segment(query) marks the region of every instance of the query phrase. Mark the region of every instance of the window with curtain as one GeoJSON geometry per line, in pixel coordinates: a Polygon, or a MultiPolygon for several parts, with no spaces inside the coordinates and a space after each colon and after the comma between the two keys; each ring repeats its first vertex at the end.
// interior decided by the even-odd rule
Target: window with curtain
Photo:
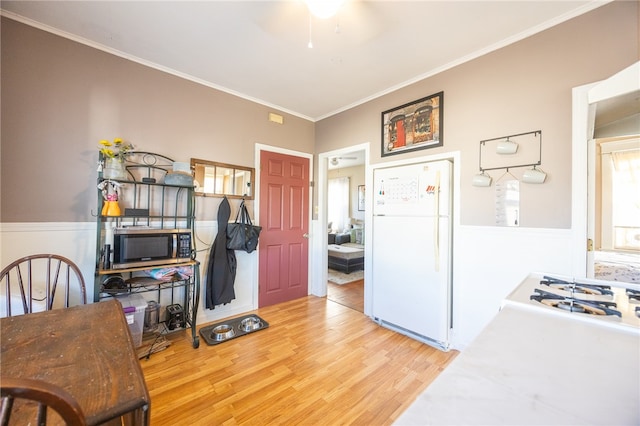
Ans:
{"type": "Polygon", "coordinates": [[[640,149],[617,151],[611,152],[612,170],[611,182],[612,190],[612,219],[614,248],[640,250],[640,149]]]}
{"type": "Polygon", "coordinates": [[[349,177],[341,177],[341,178],[328,179],[328,222],[331,223],[331,230],[334,232],[342,232],[348,229],[350,224],[349,215],[349,197],[350,181],[349,177]]]}
{"type": "Polygon", "coordinates": [[[640,144],[637,138],[602,143],[602,175],[601,182],[602,186],[601,197],[601,248],[606,250],[640,251],[640,144]]]}

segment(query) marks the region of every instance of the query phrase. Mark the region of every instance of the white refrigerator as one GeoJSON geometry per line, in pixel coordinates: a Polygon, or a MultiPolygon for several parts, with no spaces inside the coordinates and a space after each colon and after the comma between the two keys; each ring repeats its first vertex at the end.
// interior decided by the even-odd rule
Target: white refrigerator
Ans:
{"type": "Polygon", "coordinates": [[[449,350],[449,336],[452,323],[452,253],[451,249],[452,229],[451,213],[452,209],[452,163],[446,160],[374,169],[372,267],[372,316],[379,324],[444,350],[449,350]]]}

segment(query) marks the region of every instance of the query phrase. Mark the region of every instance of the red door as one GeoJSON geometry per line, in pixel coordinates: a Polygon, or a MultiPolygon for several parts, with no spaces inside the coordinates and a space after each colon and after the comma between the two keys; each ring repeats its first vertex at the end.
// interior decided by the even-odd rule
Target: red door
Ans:
{"type": "Polygon", "coordinates": [[[266,151],[262,151],[260,161],[260,223],[262,230],[260,235],[259,266],[259,308],[303,297],[308,295],[308,240],[306,236],[309,230],[309,159],[266,151]]]}

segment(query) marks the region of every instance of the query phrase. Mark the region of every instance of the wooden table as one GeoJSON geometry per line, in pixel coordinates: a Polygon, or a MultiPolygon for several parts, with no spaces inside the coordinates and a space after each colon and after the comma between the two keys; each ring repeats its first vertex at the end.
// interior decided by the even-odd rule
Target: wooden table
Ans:
{"type": "Polygon", "coordinates": [[[0,371],[2,376],[43,380],[60,386],[69,392],[78,402],[82,408],[89,425],[99,424],[122,417],[127,423],[148,425],[150,415],[150,397],[121,305],[115,300],[0,319],[0,371]]]}

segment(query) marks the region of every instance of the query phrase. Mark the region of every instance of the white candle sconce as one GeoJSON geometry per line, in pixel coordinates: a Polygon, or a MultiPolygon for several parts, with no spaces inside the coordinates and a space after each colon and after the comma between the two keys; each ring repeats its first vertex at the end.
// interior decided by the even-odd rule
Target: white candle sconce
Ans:
{"type": "Polygon", "coordinates": [[[541,166],[542,136],[541,130],[535,131],[499,137],[480,141],[479,166],[480,173],[473,176],[472,185],[478,187],[490,187],[493,179],[487,172],[493,170],[506,170],[522,167],[533,167],[524,171],[521,182],[532,184],[543,184],[548,174],[536,167],[541,166]]]}

